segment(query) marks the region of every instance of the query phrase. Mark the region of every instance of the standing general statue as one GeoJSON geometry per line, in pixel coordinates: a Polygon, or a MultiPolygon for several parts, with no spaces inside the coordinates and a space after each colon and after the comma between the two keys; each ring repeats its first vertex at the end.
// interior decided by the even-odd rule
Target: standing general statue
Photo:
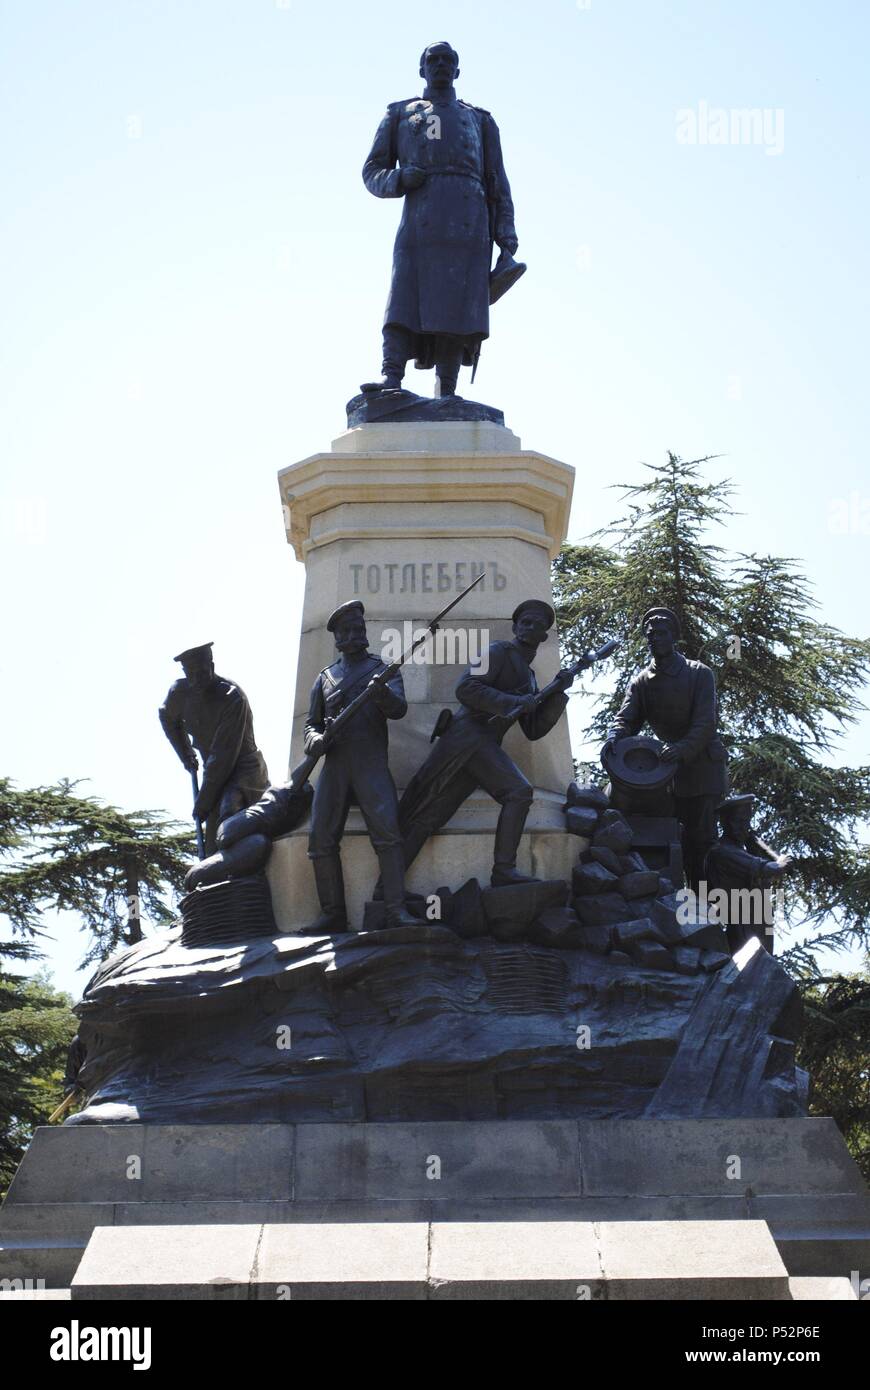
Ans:
{"type": "Polygon", "coordinates": [[[456,98],[454,83],[459,74],[458,54],[447,42],[427,46],[420,59],[420,76],[426,80],[422,96],[391,103],[378,129],[362,174],[366,186],[376,197],[406,199],[394,247],[392,279],[383,328],[383,378],[363,385],[364,392],[399,389],[410,357],[420,369],[437,368],[436,395],[455,396],[460,365],[476,366],[481,343],[489,334],[489,307],[526,269],[512,258],[518,246],[510,188],[504,168],[497,125],[488,112],[456,98]],[[490,277],[493,242],[503,253],[490,277]]]}

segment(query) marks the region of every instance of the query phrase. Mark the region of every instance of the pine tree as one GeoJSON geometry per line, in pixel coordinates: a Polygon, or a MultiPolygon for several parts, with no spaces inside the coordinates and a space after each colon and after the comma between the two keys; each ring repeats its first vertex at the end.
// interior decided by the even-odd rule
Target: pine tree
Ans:
{"type": "Polygon", "coordinates": [[[8,779],[0,779],[0,858],[8,861],[0,874],[0,916],[7,918],[19,946],[18,957],[36,954],[36,940],[42,933],[45,912],[72,911],[91,938],[82,965],[102,960],[118,946],[140,939],[140,909],[158,926],[170,924],[175,915],[169,895],[180,888],[195,851],[193,832],[153,811],[126,812],[76,792],[77,784],[64,780],[51,787],[18,790],[8,779]]]}

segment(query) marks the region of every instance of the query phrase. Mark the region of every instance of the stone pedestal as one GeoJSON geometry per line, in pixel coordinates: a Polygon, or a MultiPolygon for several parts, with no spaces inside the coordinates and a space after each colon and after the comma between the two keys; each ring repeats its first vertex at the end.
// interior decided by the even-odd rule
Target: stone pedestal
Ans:
{"type": "MultiPolygon", "coordinates": [[[[667,1272],[659,1223],[671,1224],[670,1248],[693,1258],[692,1237],[697,1223],[724,1223],[726,1245],[741,1248],[734,1235],[767,1223],[788,1275],[862,1282],[870,1276],[870,1204],[864,1183],[832,1119],[695,1121],[505,1121],[359,1124],[109,1125],[38,1128],[0,1212],[0,1276],[7,1281],[41,1279],[52,1289],[70,1284],[95,1229],[110,1228],[125,1263],[118,1291],[82,1268],[77,1297],[134,1296],[152,1256],[130,1262],[133,1228],[177,1228],[177,1248],[211,1247],[212,1255],[233,1253],[231,1228],[298,1225],[336,1228],[344,1237],[346,1257],[338,1263],[345,1281],[354,1263],[354,1229],[363,1224],[431,1225],[448,1248],[452,1239],[483,1252],[500,1247],[508,1267],[528,1259],[530,1248],[522,1224],[533,1223],[541,1246],[565,1223],[608,1223],[613,1279],[649,1279],[647,1250],[655,1250],[659,1275],[667,1272]],[[194,1242],[190,1226],[217,1233],[194,1242]]],[[[161,1238],[159,1266],[168,1280],[167,1239],[161,1238]]],[[[242,1283],[248,1286],[250,1264],[242,1263],[242,1283]]],[[[699,1261],[687,1277],[705,1275],[699,1261]]],[[[723,1297],[721,1290],[704,1289],[706,1297],[723,1297]]],[[[630,1297],[632,1292],[612,1290],[609,1297],[630,1297]]],[[[815,1288],[814,1297],[841,1296],[815,1288]]],[[[230,1275],[230,1260],[215,1274],[230,1275]]],[[[633,1296],[657,1296],[648,1287],[633,1296]]],[[[740,1296],[759,1296],[743,1286],[740,1296]]]]}
{"type": "MultiPolygon", "coordinates": [[[[335,439],[332,449],[281,470],[279,482],[288,539],[306,570],[290,760],[291,769],[301,758],[303,731],[313,679],[336,656],[325,619],[338,604],[356,596],[364,602],[371,650],[392,659],[396,642],[402,646],[482,570],[486,577],[446,620],[442,648],[403,670],[409,714],[390,725],[390,765],[400,793],[429,752],[430,735],[440,709],[455,704],[454,687],[466,664],[492,640],[511,638],[511,613],[522,598],[536,596],[551,602],[550,565],[566,536],[573,486],[573,468],[522,446],[509,429],[489,422],[459,422],[364,424],[335,439]]],[[[578,848],[565,834],[561,809],[573,766],[566,718],[545,739],[531,745],[516,728],[504,743],[536,789],[520,866],[543,876],[568,877],[578,848]]],[[[485,794],[475,795],[421,854],[409,883],[417,892],[457,886],[472,875],[488,883],[497,806],[485,794]]],[[[318,912],[307,854],[307,828],[276,842],[269,870],[278,927],[294,931],[318,912]]],[[[356,925],[378,872],[359,813],[351,811],[343,849],[349,908],[356,925]]],[[[556,631],[538,654],[535,670],[540,684],[550,680],[560,664],[556,631]]]]}

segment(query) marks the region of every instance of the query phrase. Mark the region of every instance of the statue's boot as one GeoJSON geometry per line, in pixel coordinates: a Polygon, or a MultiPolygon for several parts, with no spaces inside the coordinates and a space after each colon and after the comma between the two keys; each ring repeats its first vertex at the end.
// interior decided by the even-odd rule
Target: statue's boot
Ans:
{"type": "Polygon", "coordinates": [[[378,854],[385,907],[386,925],[391,928],[400,927],[420,927],[420,921],[408,912],[405,899],[404,866],[404,852],[401,844],[379,850],[378,854]]]}
{"type": "Polygon", "coordinates": [[[455,396],[457,391],[457,386],[462,357],[462,347],[455,342],[441,341],[436,357],[436,369],[435,398],[455,396]]]}
{"type": "Polygon", "coordinates": [[[360,388],[363,393],[372,393],[384,390],[399,390],[402,386],[402,378],[396,374],[390,373],[386,373],[379,380],[362,383],[360,388]]]}
{"type": "Polygon", "coordinates": [[[401,389],[408,360],[414,352],[414,336],[400,325],[390,323],[383,327],[382,375],[379,380],[361,384],[361,390],[365,393],[401,389]]]}
{"type": "MultiPolygon", "coordinates": [[[[431,834],[431,830],[415,823],[404,836],[402,847],[404,870],[408,869],[431,834]]],[[[381,901],[384,897],[383,882],[382,877],[379,877],[372,894],[373,901],[381,901]]]]}
{"type": "Polygon", "coordinates": [[[523,874],[514,867],[494,864],[491,879],[491,886],[497,887],[539,882],[535,876],[523,874]]]}
{"type": "Polygon", "coordinates": [[[438,367],[435,385],[435,399],[457,396],[458,367],[454,370],[438,367]]]}
{"type": "Polygon", "coordinates": [[[314,872],[316,887],[322,911],[316,920],[306,930],[306,934],[316,935],[346,932],[348,928],[343,877],[340,855],[336,853],[326,857],[318,857],[311,860],[314,872]]]}
{"type": "Polygon", "coordinates": [[[523,800],[505,802],[502,806],[497,824],[494,849],[494,861],[491,879],[492,886],[497,887],[538,881],[534,876],[521,874],[516,868],[516,856],[531,802],[523,800]]]}

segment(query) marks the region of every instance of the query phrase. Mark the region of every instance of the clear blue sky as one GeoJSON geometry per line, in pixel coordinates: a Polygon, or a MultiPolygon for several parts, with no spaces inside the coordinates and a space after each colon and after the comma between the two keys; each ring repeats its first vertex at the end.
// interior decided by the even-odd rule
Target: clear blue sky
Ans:
{"type": "MultiPolygon", "coordinates": [[[[385,102],[418,93],[417,60],[424,43],[447,37],[461,52],[460,94],[493,111],[500,125],[527,277],[497,308],[473,394],[502,408],[524,443],[576,466],[575,538],[603,523],[615,510],[607,485],[639,476],[639,461],[719,452],[744,513],[722,538],[731,546],[803,557],[827,620],[855,634],[865,633],[868,534],[829,527],[837,498],[869,506],[867,357],[867,11],[851,2],[799,7],[781,0],[687,0],[654,6],[634,0],[442,3],[436,7],[264,0],[84,0],[2,3],[2,389],[3,771],[25,785],[86,776],[94,793],[121,804],[188,813],[187,783],[157,724],[155,709],[175,673],[170,654],[198,639],[215,639],[220,669],[245,685],[273,777],[286,769],[303,571],[285,542],[275,477],[278,467],[326,447],[344,426],[343,404],[379,366],[379,332],[399,204],[370,198],[359,173],[385,102]],[[756,107],[782,123],[781,154],[757,144],[680,144],[677,112],[756,107]]],[[[58,982],[71,989],[82,940],[67,930],[50,956],[58,982]]],[[[866,724],[844,747],[849,759],[866,759],[866,724]]]]}

